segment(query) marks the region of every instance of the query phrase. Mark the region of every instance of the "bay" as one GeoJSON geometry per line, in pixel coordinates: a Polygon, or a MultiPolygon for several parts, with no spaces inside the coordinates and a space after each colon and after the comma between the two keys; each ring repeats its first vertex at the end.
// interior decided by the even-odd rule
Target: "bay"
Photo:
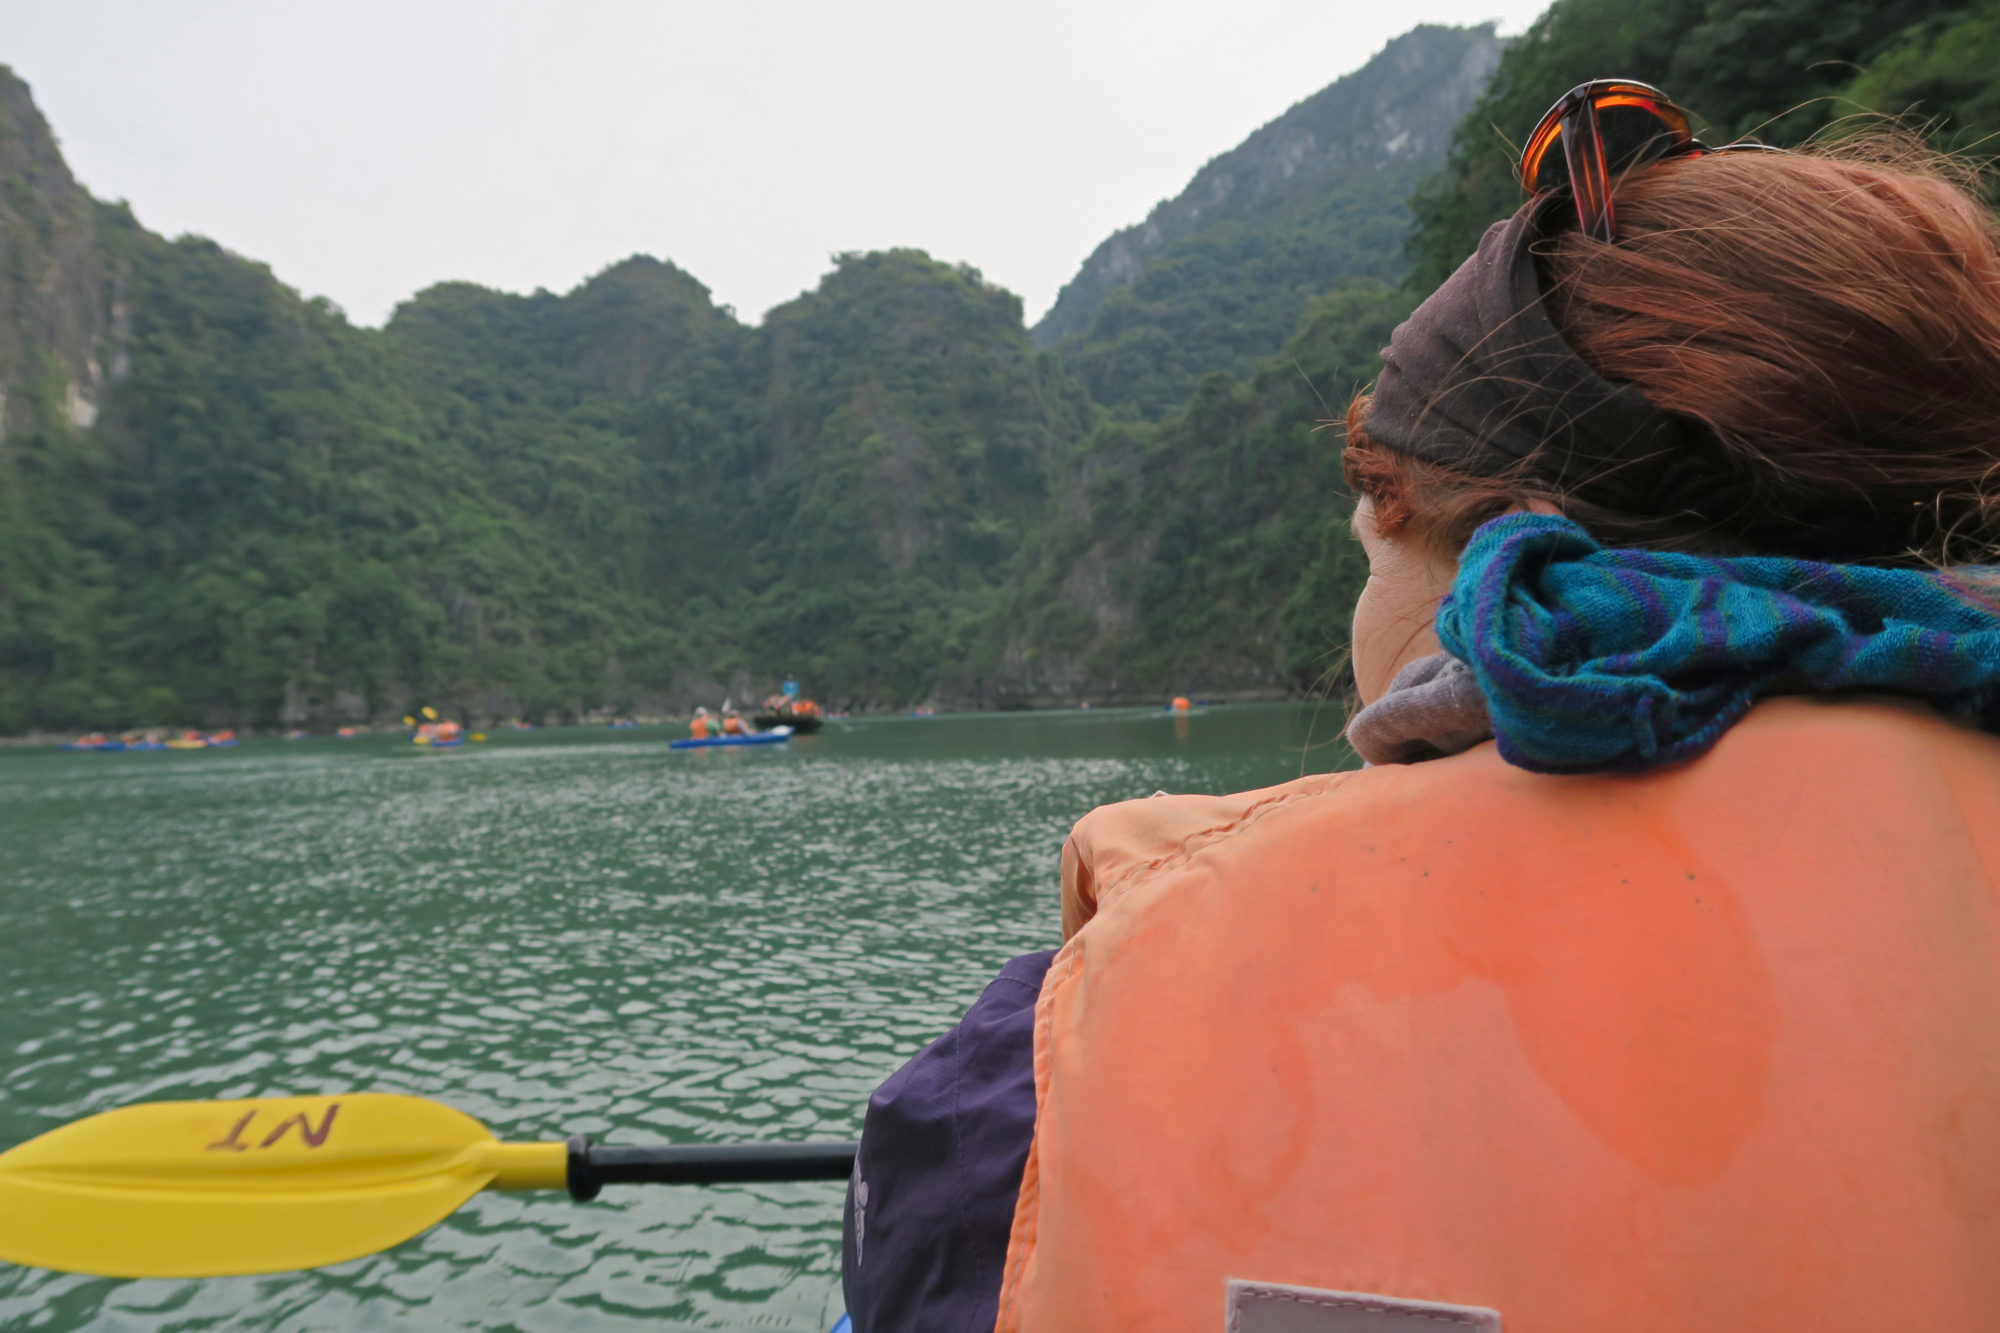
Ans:
{"type": "MultiPolygon", "coordinates": [[[[695,1142],[853,1137],[869,1091],[956,1019],[1006,958],[1057,943],[1057,862],[1068,826],[1096,804],[1154,793],[1252,789],[1353,762],[1327,705],[1223,706],[1185,718],[1136,709],[846,721],[770,750],[670,752],[667,729],[509,733],[455,752],[429,754],[392,737],[251,742],[229,752],[102,754],[0,749],[0,1148],[99,1110],[144,1100],[380,1091],[425,1095],[464,1109],[504,1138],[695,1142]]],[[[0,1266],[0,1328],[164,1330],[746,1328],[820,1333],[837,1317],[840,1184],[805,1183],[706,1189],[624,1186],[585,1206],[554,1195],[483,1195],[434,1230],[382,1254],[312,1272],[192,1281],[115,1281],[0,1266]]]]}

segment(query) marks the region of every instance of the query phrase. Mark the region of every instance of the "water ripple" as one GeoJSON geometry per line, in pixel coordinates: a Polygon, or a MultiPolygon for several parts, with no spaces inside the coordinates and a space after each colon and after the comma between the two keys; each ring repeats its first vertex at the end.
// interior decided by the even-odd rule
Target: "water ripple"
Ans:
{"type": "MultiPolygon", "coordinates": [[[[1006,957],[1055,943],[1056,856],[1070,823],[1092,805],[1158,790],[1234,790],[1295,777],[1310,717],[1295,709],[1229,709],[1179,723],[1134,712],[852,724],[775,752],[671,754],[654,734],[546,733],[452,754],[427,755],[385,740],[250,744],[233,754],[95,755],[0,751],[0,1146],[130,1101],[374,1090],[434,1096],[518,1140],[586,1132],[618,1142],[849,1138],[869,1090],[957,1016],[1006,957]]],[[[38,1330],[758,1328],[817,1333],[838,1314],[838,1184],[620,1190],[584,1207],[549,1196],[482,1195],[444,1224],[386,1253],[308,1273],[197,1281],[115,1281],[0,1267],[0,1327],[38,1330]]],[[[1345,755],[1316,749],[1314,769],[1345,755]]]]}

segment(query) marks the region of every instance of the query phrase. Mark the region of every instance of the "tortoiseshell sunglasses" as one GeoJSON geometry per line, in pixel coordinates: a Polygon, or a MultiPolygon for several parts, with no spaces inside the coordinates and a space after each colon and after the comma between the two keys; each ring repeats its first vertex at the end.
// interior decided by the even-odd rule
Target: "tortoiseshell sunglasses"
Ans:
{"type": "Polygon", "coordinates": [[[1689,114],[1656,88],[1634,80],[1598,79],[1576,86],[1556,101],[1527,139],[1519,164],[1520,182],[1533,195],[1571,187],[1581,231],[1607,243],[1617,240],[1610,185],[1616,176],[1642,165],[1668,158],[1741,150],[1785,151],[1747,140],[1711,149],[1693,135],[1689,114]],[[1551,151],[1560,140],[1561,153],[1551,151]]]}

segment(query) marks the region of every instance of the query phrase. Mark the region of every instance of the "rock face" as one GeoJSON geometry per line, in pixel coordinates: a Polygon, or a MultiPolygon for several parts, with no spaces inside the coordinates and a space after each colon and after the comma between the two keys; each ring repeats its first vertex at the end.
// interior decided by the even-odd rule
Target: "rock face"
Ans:
{"type": "Polygon", "coordinates": [[[747,327],[684,270],[644,255],[614,264],[570,293],[515,295],[447,282],[411,298],[382,330],[353,327],[330,301],[303,298],[262,265],[196,236],[167,241],[78,187],[22,82],[0,69],[0,729],[319,724],[399,716],[419,701],[477,716],[564,716],[706,702],[796,673],[829,703],[860,708],[1150,695],[1169,683],[1273,693],[1298,688],[1352,579],[1321,537],[1339,507],[1337,459],[1316,429],[1321,404],[1367,376],[1394,303],[1381,271],[1400,254],[1405,186],[1442,143],[1455,107],[1490,67],[1491,30],[1423,29],[1205,168],[1185,195],[1102,247],[1064,301],[1074,315],[1093,281],[1112,287],[1088,322],[1109,337],[1092,373],[1118,386],[1165,341],[1177,359],[1152,381],[1157,425],[1100,410],[1062,352],[1033,347],[1017,298],[961,267],[907,249],[842,255],[818,287],[747,327]],[[1187,389],[1217,368],[1247,376],[1187,389]]]}
{"type": "Polygon", "coordinates": [[[119,370],[118,330],[121,320],[119,293],[97,246],[94,202],[70,174],[52,132],[33,103],[28,85],[0,64],[0,438],[30,425],[37,403],[77,429],[95,422],[107,383],[119,370]]]}
{"type": "MultiPolygon", "coordinates": [[[[981,583],[990,583],[1046,508],[1050,468],[1059,452],[1088,428],[1088,407],[1032,352],[1023,334],[1020,298],[990,284],[974,268],[946,266],[915,250],[839,256],[838,266],[815,290],[771,311],[762,333],[769,351],[762,435],[770,448],[754,476],[760,501],[784,506],[786,540],[797,543],[832,516],[854,537],[869,533],[882,570],[856,565],[855,574],[902,573],[939,561],[981,583]]],[[[843,545],[829,532],[820,559],[843,545]]]]}
{"type": "Polygon", "coordinates": [[[1111,293],[1130,284],[1175,243],[1225,222],[1263,219],[1401,166],[1422,175],[1441,166],[1455,124],[1483,89],[1498,62],[1503,44],[1489,25],[1464,29],[1425,25],[1393,40],[1372,61],[1300,103],[1200,169],[1180,196],[1157,205],[1143,222],[1118,232],[1098,246],[1031,333],[1036,347],[1048,347],[1087,333],[1111,293]]]}
{"type": "Polygon", "coordinates": [[[1019,300],[971,270],[909,251],[843,255],[821,285],[748,328],[675,265],[640,255],[612,265],[571,292],[516,295],[447,282],[411,298],[382,330],[353,327],[330,301],[303,298],[263,266],[200,237],[161,238],[79,188],[20,82],[0,84],[0,412],[0,733],[154,725],[315,725],[399,717],[419,701],[475,716],[573,716],[720,701],[793,673],[847,706],[907,706],[948,676],[983,675],[983,619],[1049,508],[1050,470],[1092,423],[1083,389],[1028,343],[1019,300]]]}
{"type": "Polygon", "coordinates": [[[1378,282],[1361,280],[1311,301],[1292,340],[1248,379],[1210,375],[1182,411],[1160,422],[1108,420],[1074,450],[1056,476],[1059,515],[1030,553],[1037,562],[1016,581],[1003,623],[1007,648],[990,688],[1007,701],[1037,706],[1081,698],[1104,702],[1158,699],[1192,691],[1212,697],[1278,697],[1319,688],[1339,667],[1351,607],[1367,569],[1347,529],[1349,500],[1340,472],[1340,438],[1325,423],[1375,371],[1379,347],[1410,306],[1407,296],[1378,282]]]}

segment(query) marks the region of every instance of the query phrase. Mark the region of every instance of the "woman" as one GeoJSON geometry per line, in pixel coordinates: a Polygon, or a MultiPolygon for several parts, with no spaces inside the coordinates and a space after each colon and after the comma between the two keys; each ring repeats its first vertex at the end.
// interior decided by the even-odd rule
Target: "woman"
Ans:
{"type": "Polygon", "coordinates": [[[2000,1321],[2000,815],[2000,581],[1986,568],[2000,542],[2000,249],[1990,215],[1937,165],[1906,150],[1802,154],[1704,149],[1657,90],[1608,80],[1571,91],[1530,138],[1522,173],[1535,196],[1395,333],[1375,392],[1350,410],[1346,463],[1372,576],[1355,612],[1353,742],[1372,767],[1232,797],[1167,797],[1102,808],[1081,821],[1064,850],[1063,949],[1012,964],[956,1031],[888,1082],[872,1101],[851,1196],[846,1277],[857,1333],[890,1328],[1346,1330],[1973,1330],[2000,1321]]]}

